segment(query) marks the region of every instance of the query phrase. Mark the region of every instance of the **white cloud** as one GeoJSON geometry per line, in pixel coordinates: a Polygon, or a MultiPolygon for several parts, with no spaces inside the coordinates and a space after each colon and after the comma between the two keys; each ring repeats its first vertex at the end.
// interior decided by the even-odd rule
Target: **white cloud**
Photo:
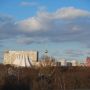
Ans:
{"type": "Polygon", "coordinates": [[[35,38],[29,37],[22,37],[18,39],[17,42],[17,43],[21,44],[25,44],[29,45],[27,44],[38,43],[44,43],[48,41],[48,38],[43,38],[45,39],[38,37],[33,37],[35,38]]]}
{"type": "Polygon", "coordinates": [[[90,43],[89,44],[90,36],[90,12],[85,10],[79,9],[72,7],[66,7],[68,8],[63,8],[59,9],[54,12],[50,13],[46,11],[39,11],[35,16],[27,18],[27,19],[20,21],[15,24],[15,23],[16,22],[9,18],[10,19],[0,17],[0,39],[16,38],[18,39],[17,41],[24,44],[38,43],[49,42],[60,42],[58,43],[67,42],[79,42],[87,44],[89,47],[90,43]],[[22,38],[17,38],[20,37],[22,38]]]}
{"type": "Polygon", "coordinates": [[[76,50],[68,49],[70,50],[66,50],[65,53],[69,55],[76,55],[74,56],[78,55],[77,56],[86,54],[86,51],[76,50]]]}
{"type": "MultiPolygon", "coordinates": [[[[38,12],[37,15],[24,20],[23,20],[19,23],[24,30],[27,31],[31,31],[29,32],[34,31],[38,31],[42,30],[40,31],[45,30],[43,31],[49,30],[54,28],[52,27],[56,28],[60,27],[57,25],[66,21],[63,21],[68,19],[68,21],[79,18],[90,17],[90,12],[83,10],[77,9],[73,7],[69,7],[67,8],[63,8],[59,9],[55,12],[51,13],[45,12],[38,12]]],[[[81,28],[73,27],[73,31],[74,30],[80,29],[81,28]]]]}
{"type": "Polygon", "coordinates": [[[77,26],[73,26],[72,29],[73,31],[77,31],[82,30],[82,28],[77,26]]]}
{"type": "Polygon", "coordinates": [[[90,55],[90,50],[78,50],[68,49],[69,50],[65,50],[64,54],[65,52],[65,55],[71,56],[69,57],[80,57],[86,55],[90,55]]]}
{"type": "Polygon", "coordinates": [[[67,8],[62,8],[57,10],[55,14],[56,18],[59,19],[59,18],[66,19],[71,19],[79,17],[90,16],[90,12],[84,10],[73,8],[75,7],[69,7],[67,8]]]}
{"type": "Polygon", "coordinates": [[[0,40],[12,38],[14,38],[18,35],[20,34],[18,29],[18,25],[16,24],[15,23],[15,22],[12,17],[3,15],[0,15],[0,40]]]}
{"type": "Polygon", "coordinates": [[[41,11],[37,13],[38,14],[34,16],[24,20],[20,21],[19,24],[21,28],[21,32],[25,33],[23,34],[25,35],[30,38],[30,37],[33,38],[32,40],[34,42],[40,41],[40,39],[34,40],[35,39],[37,39],[33,37],[43,38],[41,39],[43,40],[45,39],[50,42],[79,42],[88,44],[88,40],[90,39],[89,34],[90,36],[90,30],[89,32],[90,26],[90,12],[88,11],[84,11],[86,10],[79,9],[72,7],[66,7],[68,8],[63,8],[59,9],[54,12],[50,13],[46,11],[41,11]],[[49,39],[46,39],[47,37],[49,39]]]}
{"type": "Polygon", "coordinates": [[[30,18],[26,20],[21,21],[19,25],[20,25],[20,28],[21,26],[23,30],[30,31],[35,31],[40,30],[41,26],[40,22],[38,22],[40,21],[34,18],[36,17],[31,17],[33,18],[30,18]]]}
{"type": "Polygon", "coordinates": [[[22,44],[29,44],[33,43],[33,40],[30,38],[19,38],[17,41],[17,43],[22,44]]]}

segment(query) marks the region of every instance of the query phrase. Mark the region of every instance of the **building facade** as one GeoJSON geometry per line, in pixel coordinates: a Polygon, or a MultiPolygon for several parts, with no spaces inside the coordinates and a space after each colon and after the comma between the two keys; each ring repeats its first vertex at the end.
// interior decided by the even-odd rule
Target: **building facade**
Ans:
{"type": "Polygon", "coordinates": [[[15,60],[20,61],[20,60],[23,61],[30,60],[31,63],[37,62],[38,60],[38,52],[36,51],[6,51],[4,54],[4,64],[14,64],[15,60]]]}
{"type": "Polygon", "coordinates": [[[90,57],[87,57],[86,60],[86,66],[89,66],[90,68],[90,57]]]}

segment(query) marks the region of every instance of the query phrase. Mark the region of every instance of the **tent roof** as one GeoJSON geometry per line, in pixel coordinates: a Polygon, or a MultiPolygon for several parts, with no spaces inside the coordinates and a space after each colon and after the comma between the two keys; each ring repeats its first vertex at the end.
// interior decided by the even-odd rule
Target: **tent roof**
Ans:
{"type": "Polygon", "coordinates": [[[31,58],[27,55],[22,54],[18,54],[15,59],[13,63],[13,65],[24,67],[31,67],[32,66],[31,62],[31,58]]]}

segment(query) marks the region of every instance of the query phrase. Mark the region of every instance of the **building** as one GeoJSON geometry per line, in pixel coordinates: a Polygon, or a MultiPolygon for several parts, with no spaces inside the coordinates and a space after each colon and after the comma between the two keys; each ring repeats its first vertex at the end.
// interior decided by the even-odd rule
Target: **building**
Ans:
{"type": "Polygon", "coordinates": [[[63,58],[64,59],[60,59],[56,62],[56,66],[78,66],[78,62],[76,60],[68,61],[63,58]]]}
{"type": "Polygon", "coordinates": [[[72,63],[71,62],[67,62],[67,66],[72,66],[72,63]]]}
{"type": "Polygon", "coordinates": [[[61,65],[62,66],[67,66],[67,63],[65,59],[60,59],[61,65]]]}
{"type": "Polygon", "coordinates": [[[37,62],[38,60],[38,52],[36,51],[6,51],[4,54],[4,64],[9,64],[14,65],[12,64],[20,66],[27,66],[25,65],[29,66],[29,65],[37,62]]]}
{"type": "Polygon", "coordinates": [[[56,64],[56,66],[60,67],[61,66],[61,62],[57,61],[56,64]]]}
{"type": "Polygon", "coordinates": [[[78,62],[76,60],[72,60],[72,62],[71,60],[72,66],[78,66],[78,62]]]}
{"type": "Polygon", "coordinates": [[[87,57],[86,60],[86,66],[89,66],[90,68],[90,57],[87,57]]]}

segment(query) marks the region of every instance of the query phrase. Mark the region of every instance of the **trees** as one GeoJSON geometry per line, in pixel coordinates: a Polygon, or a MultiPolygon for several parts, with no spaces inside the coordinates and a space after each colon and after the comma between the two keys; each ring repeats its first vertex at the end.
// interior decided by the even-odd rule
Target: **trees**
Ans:
{"type": "Polygon", "coordinates": [[[55,67],[57,66],[50,67],[52,66],[48,67],[49,66],[39,68],[35,69],[37,68],[16,68],[12,66],[10,66],[0,65],[0,90],[71,90],[82,89],[80,90],[85,89],[85,90],[87,89],[89,90],[90,88],[90,67],[55,67]],[[8,69],[10,69],[10,71],[12,71],[8,73],[8,69]],[[18,76],[19,74],[19,79],[18,80],[18,76]],[[14,73],[10,73],[12,72],[14,72],[14,73]],[[19,73],[18,72],[19,70],[19,73]]]}

